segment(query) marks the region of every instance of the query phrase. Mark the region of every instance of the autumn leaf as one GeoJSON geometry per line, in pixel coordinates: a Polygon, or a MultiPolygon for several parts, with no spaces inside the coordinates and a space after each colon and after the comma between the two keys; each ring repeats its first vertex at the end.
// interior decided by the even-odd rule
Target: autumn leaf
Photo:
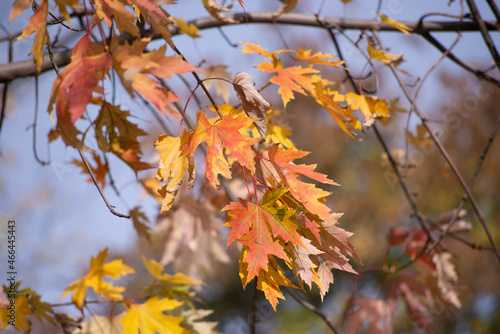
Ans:
{"type": "Polygon", "coordinates": [[[178,111],[170,105],[180,99],[174,93],[161,86],[160,81],[155,78],[167,79],[171,78],[173,74],[180,74],[190,72],[197,71],[198,69],[182,59],[182,56],[165,56],[166,49],[165,45],[156,50],[145,53],[145,49],[151,38],[135,39],[131,45],[127,43],[120,44],[115,37],[111,42],[111,51],[114,67],[124,87],[131,96],[134,97],[134,91],[140,94],[166,116],[170,115],[176,118],[180,118],[178,111]]]}
{"type": "Polygon", "coordinates": [[[203,112],[198,112],[197,119],[198,119],[196,128],[191,135],[184,151],[191,154],[194,153],[195,149],[203,142],[207,144],[206,167],[206,176],[214,188],[218,188],[219,184],[218,176],[219,174],[227,178],[231,178],[230,166],[223,154],[223,149],[226,148],[230,156],[235,159],[243,166],[247,168],[253,173],[255,169],[255,153],[250,146],[254,144],[259,140],[239,133],[239,129],[248,126],[252,123],[252,119],[245,116],[234,117],[232,113],[219,120],[212,120],[210,123],[203,112]]]}
{"type": "Polygon", "coordinates": [[[116,286],[103,280],[105,276],[115,279],[119,279],[123,276],[128,274],[135,273],[135,270],[123,263],[121,259],[105,263],[104,262],[107,255],[107,247],[105,250],[100,252],[96,258],[92,257],[89,271],[84,277],[71,283],[65,290],[61,298],[64,298],[68,293],[73,292],[72,301],[81,311],[85,302],[87,288],[92,287],[96,293],[104,297],[113,301],[122,301],[123,299],[122,292],[125,292],[125,287],[116,286]]]}
{"type": "Polygon", "coordinates": [[[182,34],[188,35],[194,39],[202,37],[202,36],[198,34],[198,28],[193,24],[187,24],[183,19],[179,18],[175,18],[175,23],[174,25],[179,28],[179,32],[182,34]]]}
{"type": "Polygon", "coordinates": [[[222,65],[213,65],[203,70],[202,74],[206,77],[204,84],[209,91],[211,87],[215,81],[215,91],[217,95],[221,96],[226,104],[229,100],[230,94],[230,90],[229,85],[226,81],[222,80],[218,80],[215,78],[222,78],[226,79],[231,82],[233,76],[226,70],[228,66],[222,65]],[[214,78],[214,80],[206,80],[210,78],[214,78]]]}
{"type": "Polygon", "coordinates": [[[189,137],[189,133],[185,131],[181,137],[172,137],[168,135],[162,135],[154,142],[155,148],[160,154],[160,163],[157,174],[156,179],[161,182],[168,182],[158,191],[163,199],[161,209],[161,213],[168,211],[172,206],[175,198],[187,171],[189,171],[189,178],[188,187],[192,187],[195,179],[194,161],[191,153],[183,153],[183,149],[187,142],[189,137]]]}
{"type": "Polygon", "coordinates": [[[230,7],[225,7],[221,4],[215,0],[202,0],[202,2],[206,9],[210,14],[213,17],[217,20],[224,23],[231,24],[238,23],[239,21],[233,19],[225,15],[222,15],[221,12],[227,12],[231,10],[230,7]]]}
{"type": "Polygon", "coordinates": [[[193,279],[189,277],[182,273],[177,273],[173,276],[168,274],[163,273],[164,267],[160,264],[154,260],[148,260],[143,255],[142,259],[147,269],[155,279],[163,282],[172,284],[177,285],[185,285],[189,286],[198,285],[202,283],[201,281],[193,279]]]}
{"type": "Polygon", "coordinates": [[[396,28],[401,31],[406,35],[409,35],[409,32],[413,31],[403,23],[400,23],[395,20],[389,20],[387,16],[384,14],[380,13],[379,16],[381,20],[382,23],[387,24],[396,28]]]}
{"type": "Polygon", "coordinates": [[[164,40],[175,50],[175,46],[171,39],[171,35],[170,31],[167,27],[172,23],[167,17],[165,11],[161,9],[162,1],[138,0],[128,0],[128,3],[133,4],[140,13],[150,24],[154,31],[161,35],[164,40]]]}
{"type": "Polygon", "coordinates": [[[245,255],[244,262],[248,264],[247,270],[248,276],[245,281],[249,281],[258,274],[261,269],[266,270],[269,262],[269,255],[273,255],[284,259],[288,258],[281,245],[274,239],[279,237],[286,242],[290,241],[295,244],[301,245],[300,235],[296,231],[297,226],[289,219],[294,211],[282,211],[274,206],[275,202],[287,191],[282,189],[278,189],[273,191],[267,191],[259,204],[255,204],[241,199],[239,202],[233,202],[222,209],[232,218],[224,225],[231,227],[228,245],[237,240],[244,245],[248,247],[248,251],[245,255]]]}
{"type": "Polygon", "coordinates": [[[183,318],[162,313],[167,310],[172,310],[182,305],[182,302],[166,298],[160,300],[159,297],[156,296],[149,299],[144,304],[136,304],[129,301],[125,301],[125,306],[127,310],[126,314],[120,322],[124,327],[123,334],[136,334],[140,331],[141,334],[155,334],[156,332],[164,334],[184,334],[186,330],[179,325],[183,320],[183,318]]]}
{"type": "Polygon", "coordinates": [[[272,109],[270,103],[265,100],[249,81],[253,78],[248,73],[244,72],[239,72],[234,76],[233,83],[233,87],[242,105],[243,109],[248,116],[254,119],[254,124],[262,138],[266,138],[267,131],[266,122],[266,112],[272,109]]]}
{"type": "Polygon", "coordinates": [[[113,19],[117,27],[121,34],[128,33],[135,37],[140,37],[140,32],[135,22],[136,18],[131,12],[127,10],[123,2],[119,1],[94,0],[96,7],[96,14],[100,19],[104,19],[108,27],[112,27],[113,19]]]}
{"type": "Polygon", "coordinates": [[[18,16],[25,11],[30,8],[33,2],[33,0],[15,0],[12,5],[12,9],[9,18],[9,23],[18,16]]]}
{"type": "MultiPolygon", "coordinates": [[[[35,61],[38,73],[40,73],[43,61],[43,48],[47,43],[46,29],[48,12],[48,0],[41,0],[36,9],[35,13],[30,19],[28,26],[23,31],[21,35],[16,39],[21,40],[35,32],[35,39],[30,54],[33,54],[35,61]]],[[[13,9],[9,21],[21,13],[20,11],[28,5],[17,0],[13,5],[13,9]]]]}
{"type": "Polygon", "coordinates": [[[151,236],[150,229],[148,226],[149,221],[145,213],[141,212],[141,207],[137,206],[135,207],[129,211],[129,214],[133,222],[133,224],[134,228],[139,236],[143,237],[149,241],[151,241],[151,236]]]}
{"type": "Polygon", "coordinates": [[[273,17],[274,19],[280,16],[285,13],[288,13],[294,9],[298,1],[296,0],[280,0],[283,4],[273,15],[273,17]]]}
{"type": "Polygon", "coordinates": [[[350,91],[349,93],[345,94],[346,101],[353,110],[359,109],[363,115],[365,122],[363,125],[369,128],[374,124],[375,120],[379,117],[389,117],[390,113],[386,101],[373,96],[359,95],[350,91]]]}
{"type": "MultiPolygon", "coordinates": [[[[89,160],[89,166],[92,173],[97,182],[104,189],[106,185],[106,177],[108,170],[106,164],[102,162],[100,155],[97,155],[96,152],[92,152],[92,156],[95,163],[95,167],[89,160]]],[[[83,174],[88,176],[87,182],[93,183],[93,179],[88,175],[89,173],[83,161],[81,160],[73,160],[71,163],[76,166],[77,166],[81,169],[83,174]]]]}
{"type": "Polygon", "coordinates": [[[111,152],[124,162],[135,172],[151,168],[149,164],[141,161],[142,151],[137,137],[146,135],[147,133],[134,124],[127,119],[131,116],[129,112],[124,110],[98,98],[95,102],[102,105],[98,115],[94,121],[96,139],[100,149],[104,152],[111,152]]]}
{"type": "Polygon", "coordinates": [[[348,334],[358,333],[366,321],[368,328],[368,333],[375,334],[392,334],[392,315],[387,305],[383,300],[364,297],[359,297],[353,303],[352,307],[357,309],[345,320],[348,324],[346,332],[348,334]]]}
{"type": "Polygon", "coordinates": [[[438,294],[442,300],[446,303],[454,306],[461,309],[462,305],[458,296],[455,285],[458,280],[457,272],[453,263],[451,254],[448,252],[441,252],[433,255],[432,260],[436,268],[435,272],[436,282],[438,294]]]}
{"type": "Polygon", "coordinates": [[[271,52],[270,52],[263,48],[259,45],[249,42],[244,43],[242,42],[243,49],[242,49],[241,53],[257,54],[270,58],[273,62],[274,63],[278,61],[275,55],[279,55],[279,54],[291,52],[290,50],[279,50],[271,52]]]}
{"type": "Polygon", "coordinates": [[[303,95],[307,95],[304,89],[308,91],[313,91],[314,87],[313,82],[309,74],[320,72],[310,67],[304,68],[301,66],[296,66],[284,68],[280,61],[276,66],[270,63],[266,59],[260,64],[255,67],[261,71],[278,74],[274,76],[268,81],[280,86],[278,92],[282,97],[285,107],[289,101],[294,98],[294,91],[303,95]]]}
{"type": "Polygon", "coordinates": [[[298,159],[306,156],[308,152],[297,150],[284,150],[275,145],[271,145],[268,150],[269,159],[275,168],[281,180],[288,188],[291,194],[312,213],[317,215],[323,219],[330,219],[330,209],[319,200],[331,194],[318,188],[312,184],[299,181],[297,177],[300,175],[306,176],[316,181],[332,185],[339,185],[329,179],[323,174],[314,171],[316,165],[297,165],[292,163],[292,160],[298,159]]]}
{"type": "Polygon", "coordinates": [[[394,55],[389,53],[385,53],[383,50],[377,49],[373,46],[370,43],[367,48],[368,53],[370,58],[376,60],[380,61],[384,63],[389,64],[397,61],[401,59],[402,59],[403,54],[402,53],[397,56],[394,55]]]}
{"type": "Polygon", "coordinates": [[[297,287],[285,276],[285,272],[277,263],[273,258],[270,258],[267,270],[260,270],[257,281],[257,288],[264,292],[266,298],[272,305],[274,310],[276,311],[276,306],[278,302],[278,298],[285,299],[279,287],[283,286],[295,288],[297,287]]]}
{"type": "Polygon", "coordinates": [[[185,195],[180,198],[177,206],[162,217],[155,226],[155,234],[161,239],[163,250],[160,263],[164,265],[171,265],[175,271],[184,273],[194,278],[202,278],[209,274],[213,275],[218,273],[223,264],[229,264],[231,260],[222,244],[220,212],[212,203],[205,198],[195,199],[191,196],[185,195]],[[184,222],[179,225],[179,221],[184,222]]]}
{"type": "Polygon", "coordinates": [[[8,326],[11,320],[15,328],[20,331],[23,331],[28,334],[31,330],[31,322],[26,316],[33,314],[33,310],[28,306],[30,306],[30,302],[27,295],[23,294],[19,294],[18,296],[11,300],[13,301],[7,305],[0,305],[0,329],[3,330],[8,326]],[[14,318],[11,317],[12,313],[10,309],[11,305],[14,305],[14,312],[15,310],[14,318]]]}
{"type": "Polygon", "coordinates": [[[107,334],[119,334],[123,333],[124,327],[121,321],[127,312],[123,312],[119,314],[114,316],[103,316],[95,315],[90,317],[89,321],[81,324],[81,328],[74,332],[75,333],[96,334],[100,333],[107,334]]]}
{"type": "Polygon", "coordinates": [[[392,313],[396,310],[398,299],[399,297],[404,301],[408,315],[410,319],[419,319],[414,324],[430,333],[431,331],[431,317],[429,307],[433,302],[433,297],[429,288],[425,282],[419,281],[417,274],[410,272],[404,272],[389,282],[387,297],[386,296],[388,310],[392,313]]]}
{"type": "Polygon", "coordinates": [[[314,53],[316,54],[311,55],[312,50],[305,50],[303,47],[294,53],[296,58],[300,61],[304,61],[312,63],[321,65],[325,65],[333,67],[338,67],[344,63],[344,61],[338,61],[328,60],[328,58],[335,58],[334,55],[327,54],[323,54],[320,52],[314,53]]]}
{"type": "Polygon", "coordinates": [[[300,278],[299,282],[303,282],[307,284],[312,289],[312,282],[316,283],[321,289],[323,287],[316,269],[318,266],[311,260],[310,256],[316,256],[323,253],[323,252],[312,245],[310,240],[303,237],[300,238],[305,247],[301,247],[297,245],[292,245],[293,252],[294,256],[293,263],[294,264],[293,269],[295,273],[296,277],[300,278]]]}
{"type": "Polygon", "coordinates": [[[424,124],[422,123],[418,124],[416,130],[416,134],[414,135],[411,131],[407,131],[408,139],[408,141],[410,144],[422,147],[427,147],[432,145],[433,143],[432,136],[431,138],[424,124]]]}
{"type": "Polygon", "coordinates": [[[188,330],[189,333],[194,334],[219,334],[216,330],[217,322],[199,321],[213,313],[213,310],[193,309],[189,309],[181,313],[184,319],[181,325],[188,330]]]}

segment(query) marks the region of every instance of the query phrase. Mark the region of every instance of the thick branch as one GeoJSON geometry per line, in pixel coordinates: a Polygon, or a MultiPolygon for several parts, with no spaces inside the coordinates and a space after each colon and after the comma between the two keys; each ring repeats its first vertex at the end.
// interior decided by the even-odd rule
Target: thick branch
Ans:
{"type": "MultiPolygon", "coordinates": [[[[399,31],[390,25],[383,24],[375,20],[345,19],[326,17],[316,17],[312,15],[300,14],[285,14],[276,19],[273,19],[273,13],[261,12],[263,13],[249,13],[246,17],[244,13],[240,14],[228,15],[230,18],[241,21],[240,24],[253,23],[274,23],[301,26],[321,27],[317,20],[320,20],[325,27],[337,27],[346,30],[366,30],[375,29],[381,31],[399,31]]],[[[413,33],[422,34],[427,34],[433,31],[443,32],[458,31],[478,31],[480,27],[474,22],[462,22],[458,21],[448,22],[402,22],[412,29],[413,33]]],[[[28,77],[36,75],[36,68],[33,60],[0,65],[0,83],[10,81],[17,78],[28,77]]],[[[207,17],[187,22],[193,24],[201,30],[220,27],[228,24],[220,22],[211,17],[207,17]]],[[[69,63],[71,51],[62,51],[54,54],[56,65],[62,67],[69,63]]],[[[42,73],[53,68],[47,55],[42,66],[42,73]]],[[[484,22],[487,30],[497,30],[493,22],[484,22]]],[[[170,26],[170,30],[173,36],[179,34],[178,29],[170,26]]],[[[152,38],[160,38],[160,36],[155,36],[152,38]]]]}

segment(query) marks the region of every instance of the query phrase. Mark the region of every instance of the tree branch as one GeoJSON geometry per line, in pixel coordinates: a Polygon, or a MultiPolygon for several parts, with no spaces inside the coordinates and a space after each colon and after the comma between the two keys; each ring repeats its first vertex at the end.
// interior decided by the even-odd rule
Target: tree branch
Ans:
{"type": "MultiPolygon", "coordinates": [[[[257,13],[235,14],[226,16],[242,22],[239,24],[266,23],[272,23],[302,26],[320,27],[319,19],[326,28],[338,27],[347,30],[371,30],[400,32],[396,28],[389,25],[383,24],[379,21],[373,20],[347,19],[343,19],[328,17],[317,17],[312,15],[302,14],[285,14],[276,19],[272,18],[274,13],[262,12],[257,13]]],[[[432,31],[446,32],[457,31],[479,31],[479,25],[474,22],[446,21],[425,22],[413,21],[411,22],[400,22],[405,24],[417,34],[427,34],[432,31]]],[[[33,60],[0,65],[0,83],[19,78],[32,76],[36,74],[36,68],[33,60]]],[[[201,30],[225,26],[229,24],[218,21],[211,17],[197,19],[187,23],[194,24],[197,28],[201,30]]],[[[67,65],[70,62],[71,50],[54,53],[55,64],[60,67],[67,65]]],[[[53,68],[48,57],[49,56],[45,56],[42,66],[42,73],[53,68]]],[[[485,29],[495,31],[497,31],[495,22],[483,21],[485,25],[485,29]]],[[[179,31],[176,27],[169,26],[170,32],[174,35],[178,35],[179,31]]],[[[153,35],[154,40],[161,37],[158,35],[153,35]]]]}

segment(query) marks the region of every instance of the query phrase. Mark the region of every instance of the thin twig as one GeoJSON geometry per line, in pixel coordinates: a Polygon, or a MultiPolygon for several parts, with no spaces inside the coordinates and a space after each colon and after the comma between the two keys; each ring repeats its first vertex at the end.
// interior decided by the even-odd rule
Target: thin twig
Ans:
{"type": "Polygon", "coordinates": [[[467,2],[473,18],[475,22],[476,22],[478,26],[484,41],[496,65],[499,70],[500,68],[500,55],[497,50],[489,34],[485,23],[482,19],[480,14],[475,4],[475,0],[466,0],[467,2]]]}
{"type": "MultiPolygon", "coordinates": [[[[469,187],[471,190],[473,186],[489,150],[497,133],[500,126],[500,118],[499,118],[494,128],[482,153],[476,166],[476,168],[469,182],[469,187]]],[[[450,220],[445,229],[441,233],[435,242],[431,246],[428,251],[430,251],[435,248],[440,241],[448,234],[450,230],[453,225],[457,220],[459,213],[467,200],[467,196],[468,195],[464,194],[461,201],[456,210],[454,215],[450,220]]]]}
{"type": "Polygon", "coordinates": [[[296,292],[291,288],[284,286],[283,289],[294,299],[302,306],[307,309],[316,314],[323,319],[323,320],[327,325],[335,334],[339,334],[340,330],[336,328],[336,327],[327,316],[316,307],[305,300],[296,292]]]}
{"type": "MultiPolygon", "coordinates": [[[[389,64],[388,66],[399,84],[409,102],[414,106],[414,111],[422,121],[422,122],[433,141],[452,170],[463,189],[464,189],[478,219],[483,227],[491,245],[494,249],[499,262],[500,260],[500,251],[497,246],[485,221],[484,216],[468,186],[446,150],[435,134],[431,130],[427,120],[417,106],[412,100],[412,98],[408,90],[404,84],[398,72],[393,64],[389,64]]],[[[374,36],[382,49],[385,49],[381,40],[377,32],[373,31],[374,36]]]]}
{"type": "Polygon", "coordinates": [[[80,149],[77,149],[84,164],[89,174],[92,179],[94,184],[98,190],[101,196],[111,213],[119,217],[126,218],[130,218],[130,216],[119,213],[114,210],[114,206],[110,205],[110,204],[104,194],[91,170],[90,166],[86,158],[83,153],[80,149]]]}
{"type": "MultiPolygon", "coordinates": [[[[33,140],[32,144],[35,158],[37,162],[41,164],[43,166],[50,164],[50,161],[42,161],[38,156],[36,145],[36,141],[37,135],[36,137],[37,119],[38,111],[39,99],[38,78],[38,76],[35,76],[35,102],[34,121],[32,126],[33,128],[33,140]]],[[[48,147],[49,147],[50,150],[50,144],[48,147]]]]}

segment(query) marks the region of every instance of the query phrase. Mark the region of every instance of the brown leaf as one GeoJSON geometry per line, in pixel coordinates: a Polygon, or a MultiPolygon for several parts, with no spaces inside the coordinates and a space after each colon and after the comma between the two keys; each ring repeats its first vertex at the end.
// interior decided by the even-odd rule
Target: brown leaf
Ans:
{"type": "Polygon", "coordinates": [[[265,111],[266,112],[272,109],[272,107],[260,94],[249,81],[254,79],[246,72],[239,72],[234,77],[233,84],[234,89],[242,105],[244,110],[248,116],[258,120],[254,120],[254,124],[258,130],[260,135],[265,139],[267,132],[265,111]]]}

